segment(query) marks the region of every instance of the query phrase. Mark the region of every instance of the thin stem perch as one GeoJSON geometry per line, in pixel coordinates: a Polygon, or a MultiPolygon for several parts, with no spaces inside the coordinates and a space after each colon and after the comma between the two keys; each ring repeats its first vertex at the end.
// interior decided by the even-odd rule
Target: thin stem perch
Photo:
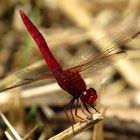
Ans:
{"type": "Polygon", "coordinates": [[[89,120],[88,118],[87,121],[83,122],[79,122],[73,126],[73,128],[72,130],[72,127],[70,127],[62,132],[56,135],[49,139],[50,140],[63,140],[73,137],[73,136],[78,134],[85,130],[86,130],[92,127],[96,124],[102,120],[103,120],[103,116],[99,113],[97,113],[93,115],[92,116],[89,120]],[[73,130],[74,128],[74,133],[73,135],[73,130]]]}

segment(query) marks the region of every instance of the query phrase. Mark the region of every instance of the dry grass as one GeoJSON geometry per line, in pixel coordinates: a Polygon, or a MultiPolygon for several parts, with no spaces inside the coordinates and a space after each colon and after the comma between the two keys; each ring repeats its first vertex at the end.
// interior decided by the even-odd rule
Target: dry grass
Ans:
{"type": "MultiPolygon", "coordinates": [[[[68,68],[83,61],[82,56],[86,58],[89,56],[94,55],[98,52],[102,52],[104,47],[118,47],[118,50],[125,50],[127,53],[125,60],[120,61],[115,65],[97,72],[89,71],[82,72],[88,87],[93,86],[98,92],[99,100],[97,101],[97,105],[104,118],[105,119],[96,125],[95,124],[94,130],[90,129],[87,130],[88,134],[84,134],[83,127],[88,126],[93,127],[95,122],[93,118],[92,125],[86,123],[79,123],[74,126],[75,133],[82,133],[74,139],[88,139],[101,140],[103,139],[120,140],[124,137],[129,140],[134,138],[139,140],[140,129],[139,131],[140,101],[140,50],[139,48],[140,40],[139,36],[126,44],[124,42],[136,33],[140,31],[140,9],[140,4],[139,0],[119,0],[115,1],[111,0],[59,0],[51,0],[29,1],[20,0],[10,1],[6,0],[5,3],[0,2],[0,15],[1,19],[0,24],[0,75],[1,79],[0,84],[1,88],[9,86],[21,79],[15,74],[11,74],[12,72],[23,68],[29,66],[28,68],[39,67],[43,67],[44,63],[40,54],[36,46],[27,33],[18,13],[18,9],[23,9],[35,22],[46,38],[50,48],[64,68],[68,68]]],[[[45,140],[56,135],[57,139],[70,138],[72,135],[71,127],[68,131],[66,128],[71,125],[67,120],[65,115],[63,109],[70,99],[65,92],[60,89],[54,79],[48,79],[29,85],[5,92],[0,94],[0,108],[2,121],[0,119],[0,139],[5,139],[6,137],[10,140],[15,139],[26,139],[45,140]],[[58,134],[61,130],[65,130],[62,133],[58,134]],[[13,133],[14,130],[17,134],[13,133]]],[[[78,111],[80,116],[84,117],[79,107],[78,111]]]]}

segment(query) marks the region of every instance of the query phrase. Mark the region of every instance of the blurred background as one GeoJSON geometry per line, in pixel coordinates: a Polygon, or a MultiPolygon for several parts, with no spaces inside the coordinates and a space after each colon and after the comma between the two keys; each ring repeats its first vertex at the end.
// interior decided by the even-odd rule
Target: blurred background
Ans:
{"type": "MultiPolygon", "coordinates": [[[[19,15],[19,9],[23,10],[37,26],[46,39],[50,49],[63,67],[65,69],[79,64],[91,56],[103,51],[103,48],[113,47],[113,45],[118,46],[118,50],[124,50],[128,53],[125,59],[120,58],[116,64],[106,68],[103,66],[99,72],[92,69],[83,72],[82,75],[86,82],[88,87],[93,87],[97,90],[98,94],[97,106],[104,116],[104,120],[95,127],[87,130],[72,138],[74,140],[99,140],[139,140],[140,136],[140,62],[140,51],[139,47],[140,43],[140,38],[139,36],[131,40],[134,34],[140,31],[140,0],[134,0],[64,0],[5,0],[0,2],[0,85],[0,89],[10,86],[14,84],[24,77],[33,76],[39,71],[43,69],[45,64],[39,51],[26,29],[19,15]]],[[[72,125],[67,119],[63,110],[71,98],[67,93],[61,90],[54,79],[47,79],[4,92],[0,94],[0,111],[4,113],[4,114],[11,124],[13,128],[17,130],[18,134],[24,139],[45,140],[51,137],[72,125]]],[[[2,117],[0,119],[0,139],[9,139],[4,132],[9,132],[9,128],[2,117]]],[[[80,106],[78,110],[80,116],[83,117],[80,106]]],[[[46,66],[46,71],[49,71],[46,66]]]]}

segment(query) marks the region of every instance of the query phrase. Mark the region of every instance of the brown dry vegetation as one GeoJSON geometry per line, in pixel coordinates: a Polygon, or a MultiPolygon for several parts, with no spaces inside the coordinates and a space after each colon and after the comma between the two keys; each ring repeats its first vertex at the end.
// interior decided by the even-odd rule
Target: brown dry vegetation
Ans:
{"type": "MultiPolygon", "coordinates": [[[[42,67],[44,62],[37,47],[27,32],[23,24],[19,15],[18,10],[21,9],[25,11],[38,27],[46,38],[50,48],[64,68],[68,68],[81,62],[82,56],[86,57],[89,56],[94,55],[98,52],[103,50],[102,48],[114,45],[118,46],[118,49],[127,51],[127,57],[116,64],[97,72],[88,71],[83,74],[88,87],[90,86],[94,87],[98,92],[98,96],[97,105],[102,115],[93,113],[93,121],[91,118],[90,123],[78,123],[74,126],[75,134],[81,134],[74,137],[71,129],[65,130],[67,128],[71,126],[71,124],[67,119],[63,111],[64,107],[69,101],[71,97],[59,88],[54,79],[50,79],[41,81],[5,92],[0,94],[0,109],[1,113],[0,124],[0,139],[7,139],[12,140],[12,138],[17,140],[22,139],[26,140],[28,139],[41,140],[52,139],[60,140],[64,139],[83,140],[139,140],[140,134],[140,69],[140,38],[139,36],[128,43],[124,45],[123,41],[139,31],[140,19],[140,0],[54,0],[5,0],[0,2],[0,79],[0,88],[6,87],[11,85],[18,81],[21,77],[11,73],[26,67],[42,67]],[[64,130],[64,132],[59,133],[64,130]]],[[[81,111],[81,107],[78,110],[80,116],[84,117],[81,111]]]]}

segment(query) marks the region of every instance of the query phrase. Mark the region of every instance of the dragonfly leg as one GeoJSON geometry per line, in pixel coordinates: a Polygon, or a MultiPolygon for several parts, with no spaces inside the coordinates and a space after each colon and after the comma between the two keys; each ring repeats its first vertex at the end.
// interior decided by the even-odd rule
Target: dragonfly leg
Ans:
{"type": "Polygon", "coordinates": [[[77,101],[75,111],[75,116],[81,120],[86,120],[84,119],[78,115],[78,111],[77,110],[79,102],[79,99],[77,99],[77,101]]]}
{"type": "Polygon", "coordinates": [[[71,122],[71,120],[68,115],[67,113],[67,109],[69,109],[72,117],[72,124],[76,123],[75,122],[73,115],[72,108],[73,105],[75,101],[75,98],[72,98],[72,99],[64,109],[64,111],[66,115],[68,120],[71,122]]]}
{"type": "Polygon", "coordinates": [[[75,122],[72,110],[73,104],[74,106],[75,98],[74,98],[70,101],[69,106],[70,111],[72,118],[72,130],[74,135],[75,135],[74,130],[74,126],[73,125],[75,122]]]}
{"type": "Polygon", "coordinates": [[[74,130],[74,126],[73,125],[75,122],[72,110],[72,107],[75,101],[75,98],[72,98],[72,99],[64,109],[64,111],[68,120],[72,123],[72,130],[74,135],[75,135],[74,130]],[[69,109],[72,117],[72,122],[68,115],[67,113],[67,109],[69,109]]]}
{"type": "Polygon", "coordinates": [[[98,113],[100,113],[98,109],[93,105],[89,105],[98,113]]]}
{"type": "Polygon", "coordinates": [[[89,114],[92,114],[89,109],[85,103],[83,103],[84,106],[86,110],[89,114]]]}
{"type": "Polygon", "coordinates": [[[75,98],[73,98],[71,102],[70,107],[69,107],[72,118],[73,124],[75,123],[75,122],[72,110],[73,105],[75,101],[75,98]]]}
{"type": "Polygon", "coordinates": [[[81,100],[81,107],[83,114],[85,114],[87,117],[88,115],[87,113],[86,115],[85,108],[85,106],[83,102],[81,100]]]}

